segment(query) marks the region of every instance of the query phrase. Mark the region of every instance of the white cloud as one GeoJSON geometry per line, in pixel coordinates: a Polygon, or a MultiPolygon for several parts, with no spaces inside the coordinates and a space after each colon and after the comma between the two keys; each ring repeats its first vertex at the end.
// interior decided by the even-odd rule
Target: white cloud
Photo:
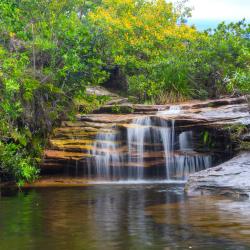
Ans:
{"type": "Polygon", "coordinates": [[[221,20],[240,20],[243,18],[247,18],[245,19],[250,20],[250,0],[189,0],[188,6],[191,6],[195,8],[192,12],[192,19],[200,19],[221,20]]]}

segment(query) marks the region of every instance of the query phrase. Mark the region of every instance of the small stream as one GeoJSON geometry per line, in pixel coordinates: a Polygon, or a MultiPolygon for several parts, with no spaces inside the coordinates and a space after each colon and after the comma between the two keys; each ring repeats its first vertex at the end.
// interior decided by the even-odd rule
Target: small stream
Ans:
{"type": "Polygon", "coordinates": [[[109,185],[105,184],[79,188],[41,188],[25,190],[19,193],[1,190],[0,211],[0,250],[16,249],[20,250],[41,249],[56,249],[65,250],[74,249],[92,250],[99,249],[116,250],[175,249],[243,249],[250,249],[250,214],[246,214],[250,206],[249,202],[231,201],[223,198],[211,197],[204,198],[200,197],[190,198],[186,197],[183,184],[151,184],[109,185]]]}

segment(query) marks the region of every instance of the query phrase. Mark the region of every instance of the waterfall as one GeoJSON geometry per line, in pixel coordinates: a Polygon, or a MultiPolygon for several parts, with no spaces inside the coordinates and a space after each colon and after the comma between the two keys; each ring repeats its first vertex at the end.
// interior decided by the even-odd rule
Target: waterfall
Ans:
{"type": "Polygon", "coordinates": [[[206,168],[211,167],[211,156],[206,154],[197,153],[194,149],[193,140],[193,131],[176,132],[174,120],[168,121],[156,116],[145,116],[133,120],[124,128],[114,127],[109,130],[100,131],[97,136],[93,144],[93,148],[89,150],[89,154],[93,156],[88,160],[88,171],[90,176],[112,180],[140,180],[153,178],[169,180],[185,180],[189,174],[206,168]]]}
{"type": "Polygon", "coordinates": [[[183,154],[179,155],[175,155],[175,172],[176,176],[180,176],[184,179],[186,179],[190,173],[193,173],[211,167],[212,164],[210,155],[198,154],[193,150],[193,132],[191,131],[184,131],[186,132],[182,132],[179,136],[179,151],[183,154]]]}
{"type": "Polygon", "coordinates": [[[121,138],[118,130],[115,128],[112,130],[104,131],[97,134],[96,138],[93,145],[93,149],[90,149],[88,153],[94,157],[94,160],[88,158],[88,165],[89,177],[92,174],[97,175],[95,176],[110,179],[113,175],[120,179],[122,176],[122,167],[124,162],[123,155],[120,151],[121,141],[120,143],[121,138]]]}
{"type": "Polygon", "coordinates": [[[128,177],[131,178],[139,179],[143,179],[144,175],[144,143],[146,139],[150,136],[151,122],[151,121],[150,117],[147,117],[143,118],[134,119],[131,123],[136,125],[129,127],[128,126],[127,133],[128,155],[128,162],[131,164],[136,163],[134,164],[138,166],[135,168],[132,167],[128,169],[128,177]]]}
{"type": "Polygon", "coordinates": [[[168,108],[170,109],[158,111],[157,114],[160,115],[173,115],[178,114],[182,112],[181,107],[182,106],[177,105],[173,105],[168,108]]]}

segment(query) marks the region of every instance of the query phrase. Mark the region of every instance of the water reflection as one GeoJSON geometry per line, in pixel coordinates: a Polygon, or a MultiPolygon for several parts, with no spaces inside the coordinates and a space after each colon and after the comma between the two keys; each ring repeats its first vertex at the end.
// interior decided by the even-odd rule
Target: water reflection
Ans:
{"type": "Polygon", "coordinates": [[[190,227],[195,232],[199,232],[202,234],[212,237],[219,237],[226,239],[230,239],[236,242],[241,242],[247,245],[247,249],[250,249],[250,201],[233,201],[224,197],[203,196],[205,197],[193,197],[177,203],[165,204],[150,206],[146,208],[147,214],[151,216],[157,224],[174,225],[179,226],[190,227]]]}
{"type": "MultiPolygon", "coordinates": [[[[197,249],[250,249],[250,244],[248,240],[250,227],[250,216],[245,220],[239,216],[231,216],[240,208],[236,204],[225,200],[205,200],[201,198],[189,199],[185,198],[182,185],[145,185],[101,185],[83,188],[53,189],[40,189],[27,191],[13,196],[2,196],[0,202],[0,250],[11,249],[67,249],[106,249],[110,250],[115,249],[186,249],[190,247],[197,249]],[[238,237],[232,236],[235,229],[238,237]]],[[[248,208],[240,206],[244,210],[248,208]]]]}

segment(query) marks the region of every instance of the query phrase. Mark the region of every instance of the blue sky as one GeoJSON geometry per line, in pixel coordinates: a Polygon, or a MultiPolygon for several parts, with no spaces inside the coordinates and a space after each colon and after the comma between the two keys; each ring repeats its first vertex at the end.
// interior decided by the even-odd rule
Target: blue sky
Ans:
{"type": "Polygon", "coordinates": [[[216,27],[219,22],[224,21],[228,22],[233,21],[238,21],[246,17],[247,22],[250,22],[250,0],[189,0],[187,4],[188,6],[193,7],[192,16],[189,22],[191,24],[195,24],[199,29],[203,29],[211,27],[212,28],[216,27]]]}

